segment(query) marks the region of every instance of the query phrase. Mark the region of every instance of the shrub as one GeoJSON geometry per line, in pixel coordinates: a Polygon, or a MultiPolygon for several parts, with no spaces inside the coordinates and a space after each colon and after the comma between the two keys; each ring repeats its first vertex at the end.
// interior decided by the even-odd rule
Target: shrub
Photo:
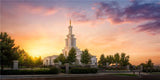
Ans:
{"type": "Polygon", "coordinates": [[[45,69],[31,70],[4,70],[0,73],[3,75],[14,75],[12,74],[17,75],[26,75],[31,74],[29,75],[34,74],[58,74],[59,73],[59,69],[55,68],[51,68],[49,69],[45,69]]]}
{"type": "Polygon", "coordinates": [[[60,73],[66,73],[66,70],[64,69],[59,70],[62,72],[60,73]]]}
{"type": "Polygon", "coordinates": [[[143,72],[160,72],[160,69],[143,69],[143,72]]]}
{"type": "Polygon", "coordinates": [[[51,67],[49,70],[49,71],[51,74],[55,74],[59,73],[59,69],[55,67],[51,67]]]}
{"type": "Polygon", "coordinates": [[[82,74],[93,73],[97,73],[97,68],[72,68],[70,71],[70,73],[75,74],[82,74]]]}

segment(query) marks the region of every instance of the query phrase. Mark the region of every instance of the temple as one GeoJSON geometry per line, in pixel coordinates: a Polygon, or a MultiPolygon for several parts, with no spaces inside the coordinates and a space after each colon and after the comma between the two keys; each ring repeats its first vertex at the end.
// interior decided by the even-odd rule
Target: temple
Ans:
{"type": "MultiPolygon", "coordinates": [[[[68,26],[68,30],[69,30],[67,35],[66,36],[67,38],[65,40],[65,46],[63,50],[62,49],[62,53],[63,53],[65,57],[67,57],[69,52],[71,48],[75,48],[76,52],[76,60],[75,64],[77,64],[82,65],[81,60],[81,56],[82,52],[76,45],[76,38],[75,38],[73,33],[72,32],[72,28],[73,28],[71,24],[71,19],[69,23],[71,25],[68,26]]],[[[57,59],[55,58],[59,56],[55,55],[52,55],[54,56],[49,56],[44,58],[43,63],[45,65],[54,65],[54,59],[57,59]]],[[[97,66],[97,60],[96,56],[91,55],[91,61],[90,65],[97,66]]]]}
{"type": "Polygon", "coordinates": [[[76,55],[77,61],[75,61],[79,64],[81,64],[81,60],[80,62],[81,58],[82,51],[80,51],[80,50],[76,45],[76,38],[74,38],[74,34],[72,34],[72,30],[71,21],[70,19],[70,25],[68,27],[69,31],[66,39],[65,40],[65,46],[63,50],[62,49],[62,53],[63,53],[65,57],[67,57],[69,52],[71,48],[75,48],[76,50],[76,55]]]}

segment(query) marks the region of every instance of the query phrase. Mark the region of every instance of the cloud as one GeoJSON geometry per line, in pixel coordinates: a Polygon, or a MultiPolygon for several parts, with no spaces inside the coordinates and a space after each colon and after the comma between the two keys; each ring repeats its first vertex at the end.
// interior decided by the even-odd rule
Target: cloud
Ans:
{"type": "Polygon", "coordinates": [[[136,27],[138,31],[145,31],[156,34],[156,33],[160,33],[160,5],[156,3],[143,3],[136,1],[138,0],[133,0],[132,2],[131,0],[131,5],[124,7],[125,8],[120,7],[118,3],[114,1],[106,3],[104,2],[97,3],[95,4],[93,9],[95,9],[96,14],[96,18],[99,19],[107,19],[116,24],[124,23],[125,22],[129,22],[133,23],[138,22],[148,22],[144,24],[141,24],[136,27]]]}
{"type": "Polygon", "coordinates": [[[95,17],[94,13],[90,14],[92,13],[89,13],[85,10],[74,10],[70,11],[69,9],[69,13],[68,11],[67,16],[69,16],[70,20],[71,18],[73,22],[83,24],[88,23],[86,24],[91,24],[92,27],[95,27],[96,24],[101,24],[105,22],[102,20],[95,19],[97,18],[95,17]]]}
{"type": "Polygon", "coordinates": [[[32,14],[36,14],[37,16],[37,14],[46,16],[53,15],[59,10],[54,7],[49,7],[39,6],[27,4],[21,4],[17,6],[19,10],[19,12],[23,11],[23,12],[32,14]]]}
{"type": "Polygon", "coordinates": [[[111,19],[112,22],[117,23],[123,22],[123,20],[119,17],[117,16],[122,16],[123,15],[119,8],[118,4],[115,2],[106,3],[100,2],[102,3],[96,3],[94,7],[92,8],[97,12],[95,12],[97,20],[98,19],[107,19],[105,18],[111,19]]]}
{"type": "Polygon", "coordinates": [[[86,11],[82,10],[83,11],[80,10],[78,11],[72,11],[68,13],[68,16],[72,19],[77,22],[86,22],[90,21],[89,17],[87,15],[86,11]]]}
{"type": "Polygon", "coordinates": [[[58,11],[54,8],[52,8],[47,10],[46,9],[45,15],[52,15],[56,13],[58,11]]]}
{"type": "Polygon", "coordinates": [[[148,22],[148,23],[140,25],[136,28],[138,28],[138,32],[139,31],[152,32],[152,34],[160,33],[160,20],[158,21],[148,22]]]}

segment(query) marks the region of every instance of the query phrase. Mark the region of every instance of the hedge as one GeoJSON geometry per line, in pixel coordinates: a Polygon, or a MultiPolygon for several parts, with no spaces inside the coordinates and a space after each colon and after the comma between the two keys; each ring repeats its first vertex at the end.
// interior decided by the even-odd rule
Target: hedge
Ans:
{"type": "Polygon", "coordinates": [[[150,69],[146,70],[148,69],[143,69],[143,72],[160,72],[160,69],[150,69]]]}
{"type": "Polygon", "coordinates": [[[93,73],[97,73],[97,68],[71,68],[70,73],[73,74],[82,74],[93,73]]]}
{"type": "Polygon", "coordinates": [[[49,69],[45,69],[31,70],[3,70],[1,73],[1,75],[27,75],[30,74],[28,75],[33,74],[58,74],[59,73],[59,69],[55,68],[51,68],[49,69]]]}

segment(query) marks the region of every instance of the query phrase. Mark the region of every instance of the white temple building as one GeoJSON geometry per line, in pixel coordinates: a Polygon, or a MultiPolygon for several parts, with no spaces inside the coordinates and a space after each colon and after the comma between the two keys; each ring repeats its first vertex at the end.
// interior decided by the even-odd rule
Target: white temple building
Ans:
{"type": "MultiPolygon", "coordinates": [[[[65,46],[63,50],[62,49],[62,53],[63,53],[65,57],[67,57],[69,52],[72,47],[76,49],[76,59],[77,59],[76,63],[80,65],[82,64],[81,61],[81,56],[82,52],[76,45],[76,38],[74,38],[74,34],[72,32],[71,20],[70,19],[70,24],[68,28],[69,30],[69,32],[66,39],[65,40],[65,46]]],[[[44,58],[43,60],[43,64],[46,65],[54,65],[54,59],[55,59],[59,56],[57,55],[52,55],[54,56],[49,56],[44,58]]],[[[93,65],[97,66],[97,60],[96,56],[92,56],[91,54],[91,65],[92,65],[95,66],[93,65]]]]}

